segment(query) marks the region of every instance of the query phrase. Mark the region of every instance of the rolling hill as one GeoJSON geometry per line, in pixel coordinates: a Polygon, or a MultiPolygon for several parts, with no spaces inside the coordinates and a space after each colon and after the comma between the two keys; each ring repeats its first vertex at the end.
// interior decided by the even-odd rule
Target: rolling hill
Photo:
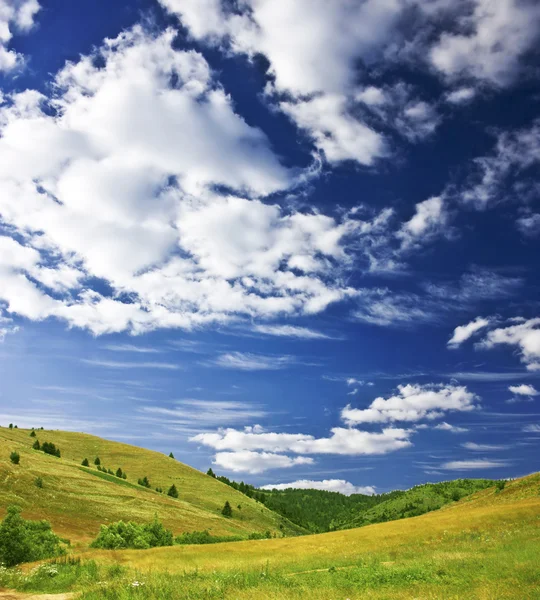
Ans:
{"type": "Polygon", "coordinates": [[[0,428],[0,517],[4,516],[5,508],[10,504],[20,505],[26,518],[49,520],[57,533],[69,539],[78,547],[85,547],[97,535],[100,525],[120,520],[151,521],[156,514],[174,534],[185,532],[208,530],[215,535],[233,535],[246,537],[249,533],[270,531],[276,535],[291,535],[302,533],[302,529],[253,500],[220,482],[174,459],[153,451],[103,439],[87,434],[58,431],[36,431],[37,438],[30,437],[30,430],[0,428]],[[41,442],[51,442],[61,450],[61,459],[31,448],[36,438],[41,442]],[[102,466],[115,472],[119,466],[128,475],[126,480],[99,472],[92,463],[99,456],[102,466]],[[175,499],[155,491],[156,487],[167,490],[174,483],[179,492],[179,498],[175,499]],[[226,500],[233,506],[233,518],[225,518],[220,513],[226,500]],[[20,465],[12,464],[9,457],[12,450],[20,453],[20,465]],[[136,481],[147,476],[153,489],[142,488],[136,481]],[[84,458],[88,458],[91,466],[86,468],[80,465],[84,458]],[[43,488],[35,486],[38,478],[42,481],[43,488]]]}

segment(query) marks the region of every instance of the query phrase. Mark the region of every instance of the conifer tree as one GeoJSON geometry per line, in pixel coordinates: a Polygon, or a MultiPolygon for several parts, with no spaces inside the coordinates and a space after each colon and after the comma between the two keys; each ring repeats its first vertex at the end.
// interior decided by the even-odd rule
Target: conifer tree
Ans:
{"type": "Polygon", "coordinates": [[[232,517],[232,508],[229,502],[230,501],[226,501],[223,508],[221,512],[222,515],[226,517],[232,517]]]}
{"type": "Polygon", "coordinates": [[[179,494],[177,489],[175,485],[173,484],[172,484],[167,493],[169,497],[178,498],[179,496],[179,494]]]}

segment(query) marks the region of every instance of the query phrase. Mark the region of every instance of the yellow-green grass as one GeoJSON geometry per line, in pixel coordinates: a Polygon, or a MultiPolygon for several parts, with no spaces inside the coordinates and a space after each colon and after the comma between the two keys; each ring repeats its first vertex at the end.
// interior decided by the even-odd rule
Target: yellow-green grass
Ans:
{"type": "Polygon", "coordinates": [[[140,523],[152,520],[155,514],[176,534],[184,532],[207,530],[216,535],[242,535],[269,530],[277,535],[298,532],[298,528],[260,504],[220,482],[172,458],[150,450],[110,441],[86,434],[58,431],[37,431],[37,438],[31,438],[29,430],[0,428],[0,518],[4,515],[6,507],[13,503],[22,507],[24,517],[34,519],[48,519],[57,533],[71,540],[76,547],[85,547],[97,535],[100,525],[122,520],[132,520],[140,523]],[[153,488],[161,487],[165,492],[174,482],[181,496],[177,500],[137,485],[137,480],[148,475],[153,488]],[[118,467],[127,472],[127,480],[112,478],[104,479],[93,463],[95,456],[100,456],[101,465],[116,472],[118,467]],[[54,443],[61,451],[61,459],[31,449],[35,439],[54,443]],[[220,511],[227,499],[233,507],[233,519],[224,518],[220,511]],[[12,464],[9,457],[12,451],[20,452],[20,465],[12,464]],[[91,467],[86,469],[80,466],[84,457],[89,459],[91,467]],[[40,476],[44,487],[39,489],[34,482],[40,476]]]}
{"type": "Polygon", "coordinates": [[[515,528],[529,527],[539,536],[540,516],[540,473],[523,479],[510,482],[502,492],[497,493],[494,488],[480,492],[470,501],[461,501],[437,511],[417,517],[373,525],[355,529],[300,537],[244,542],[215,544],[211,546],[189,546],[158,548],[149,550],[97,551],[91,553],[92,558],[120,563],[145,570],[158,569],[166,565],[168,572],[180,572],[191,569],[206,570],[242,569],[261,568],[266,565],[289,572],[310,568],[325,568],[330,563],[334,566],[346,566],[353,563],[361,556],[368,556],[373,553],[397,553],[406,551],[413,544],[436,550],[439,543],[447,536],[460,535],[465,531],[509,531],[515,528]]]}
{"type": "Polygon", "coordinates": [[[186,547],[161,548],[143,551],[92,551],[83,555],[83,565],[59,565],[60,575],[54,580],[46,572],[34,581],[29,576],[13,581],[13,585],[44,591],[75,589],[84,590],[80,600],[171,599],[209,600],[220,599],[250,600],[319,599],[436,600],[440,599],[521,600],[540,600],[540,474],[507,483],[506,489],[497,493],[494,488],[478,493],[474,498],[422,516],[369,526],[358,529],[292,538],[186,547]],[[145,584],[133,586],[134,581],[145,584]]]}

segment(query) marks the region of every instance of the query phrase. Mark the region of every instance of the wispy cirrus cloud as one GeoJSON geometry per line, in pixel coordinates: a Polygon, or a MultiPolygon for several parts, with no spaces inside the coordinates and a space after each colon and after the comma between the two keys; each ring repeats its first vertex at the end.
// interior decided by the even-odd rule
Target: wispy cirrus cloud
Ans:
{"type": "Polygon", "coordinates": [[[182,369],[182,366],[174,363],[160,362],[139,362],[135,361],[131,362],[123,361],[114,361],[103,359],[84,359],[84,358],[79,361],[87,365],[112,369],[148,369],[171,370],[177,370],[182,369]]]}
{"type": "Polygon", "coordinates": [[[224,353],[220,355],[210,362],[210,364],[223,368],[246,371],[269,370],[277,370],[286,368],[299,362],[295,357],[287,355],[282,356],[264,355],[251,353],[247,353],[235,351],[224,353]]]}
{"type": "Polygon", "coordinates": [[[500,468],[506,467],[511,465],[511,461],[503,460],[473,459],[475,460],[464,460],[450,461],[442,464],[439,468],[444,470],[459,471],[484,470],[500,468]]]}

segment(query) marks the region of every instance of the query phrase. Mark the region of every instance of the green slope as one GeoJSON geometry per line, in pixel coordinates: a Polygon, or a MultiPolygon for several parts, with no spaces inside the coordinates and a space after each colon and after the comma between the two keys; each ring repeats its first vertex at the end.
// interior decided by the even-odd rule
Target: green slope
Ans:
{"type": "Polygon", "coordinates": [[[72,540],[77,546],[85,546],[96,536],[100,525],[120,520],[151,521],[155,513],[174,534],[190,531],[208,530],[215,535],[247,535],[251,532],[263,532],[269,530],[276,535],[288,535],[302,533],[301,529],[254,500],[210,477],[178,461],[156,452],[80,433],[57,431],[36,431],[40,442],[51,442],[61,449],[61,459],[31,448],[36,438],[30,437],[30,430],[0,428],[0,518],[9,504],[17,504],[23,508],[23,515],[28,518],[49,520],[57,533],[72,540]],[[102,465],[115,471],[119,467],[127,473],[127,481],[106,475],[96,470],[93,463],[95,456],[100,456],[102,465]],[[174,483],[180,492],[179,500],[153,490],[157,487],[167,490],[174,483]],[[233,506],[233,518],[226,518],[220,514],[226,499],[233,506]],[[137,485],[138,478],[149,477],[153,488],[149,490],[137,485]],[[13,465],[8,457],[13,450],[20,452],[20,465],[13,465]],[[89,458],[91,468],[80,467],[83,458],[89,458]],[[38,488],[35,483],[38,476],[43,482],[43,488],[38,488]]]}
{"type": "Polygon", "coordinates": [[[486,488],[493,488],[495,481],[483,479],[461,479],[452,481],[416,486],[406,491],[397,491],[377,497],[380,501],[375,506],[353,513],[338,525],[342,529],[359,527],[367,525],[422,515],[459,500],[486,488]]]}

